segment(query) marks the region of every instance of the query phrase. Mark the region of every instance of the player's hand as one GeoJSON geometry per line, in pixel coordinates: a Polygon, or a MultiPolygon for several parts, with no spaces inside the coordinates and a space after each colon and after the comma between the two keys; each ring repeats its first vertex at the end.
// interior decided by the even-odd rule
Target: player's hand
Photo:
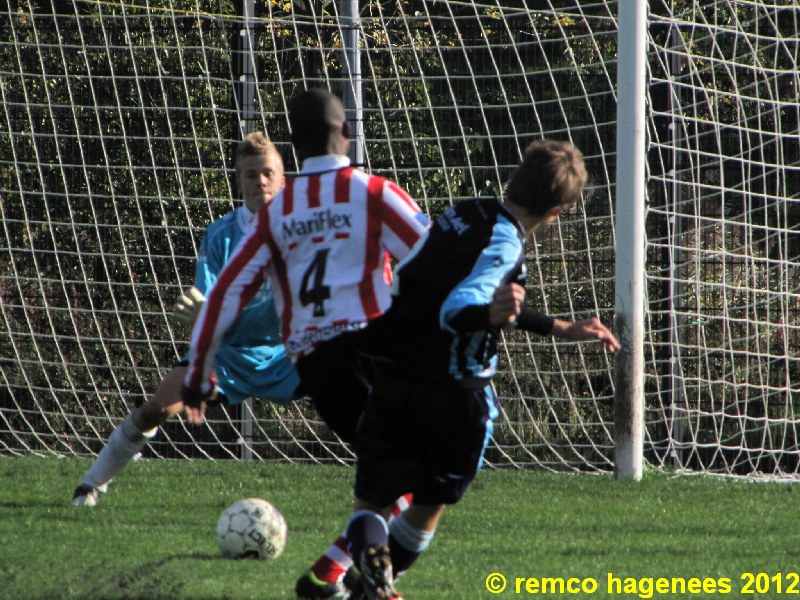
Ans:
{"type": "Polygon", "coordinates": [[[204,424],[204,416],[207,403],[203,401],[197,406],[184,405],[184,412],[186,420],[192,425],[197,426],[204,424]]]}
{"type": "Polygon", "coordinates": [[[180,296],[177,301],[174,309],[173,316],[176,321],[189,326],[193,325],[198,314],[202,308],[206,301],[206,297],[196,287],[192,287],[180,296]]]}
{"type": "Polygon", "coordinates": [[[204,416],[206,408],[208,402],[216,398],[218,391],[216,385],[212,385],[211,391],[205,393],[191,389],[184,385],[181,391],[181,395],[184,407],[184,411],[188,422],[193,425],[202,425],[204,421],[204,416]]]}
{"type": "Polygon", "coordinates": [[[489,318],[491,325],[499,327],[515,321],[516,317],[520,314],[521,308],[525,298],[525,289],[521,285],[514,283],[501,286],[497,289],[489,306],[489,318]]]}
{"type": "Polygon", "coordinates": [[[559,319],[555,319],[552,334],[555,336],[574,341],[579,341],[596,340],[602,343],[606,350],[610,352],[615,352],[620,349],[620,344],[610,330],[602,324],[597,317],[594,317],[570,323],[559,319]]]}

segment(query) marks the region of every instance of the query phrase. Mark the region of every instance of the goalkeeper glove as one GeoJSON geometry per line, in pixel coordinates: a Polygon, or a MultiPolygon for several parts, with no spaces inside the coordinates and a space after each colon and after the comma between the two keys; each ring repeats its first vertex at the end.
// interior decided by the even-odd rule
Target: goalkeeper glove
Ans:
{"type": "Polygon", "coordinates": [[[176,303],[173,315],[175,320],[185,325],[192,326],[196,318],[206,301],[206,297],[196,287],[192,287],[185,293],[180,296],[176,303]]]}

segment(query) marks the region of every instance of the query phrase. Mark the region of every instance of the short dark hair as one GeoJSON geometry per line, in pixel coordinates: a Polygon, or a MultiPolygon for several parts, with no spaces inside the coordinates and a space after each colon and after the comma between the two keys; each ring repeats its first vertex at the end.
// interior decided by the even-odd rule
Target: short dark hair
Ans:
{"type": "Polygon", "coordinates": [[[525,150],[522,161],[512,175],[505,189],[505,199],[524,208],[531,216],[542,217],[551,210],[560,206],[569,207],[577,202],[587,180],[587,173],[581,152],[571,144],[567,142],[551,140],[538,140],[529,144],[525,150]]]}
{"type": "Polygon", "coordinates": [[[292,141],[295,146],[318,148],[325,148],[332,132],[341,132],[346,120],[343,106],[339,98],[327,90],[320,88],[311,88],[293,97],[289,104],[289,120],[292,141]]]}

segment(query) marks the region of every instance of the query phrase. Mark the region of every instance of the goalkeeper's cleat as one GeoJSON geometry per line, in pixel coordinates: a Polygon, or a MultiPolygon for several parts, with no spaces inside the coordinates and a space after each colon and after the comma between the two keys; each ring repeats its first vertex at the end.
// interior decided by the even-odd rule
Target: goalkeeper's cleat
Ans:
{"type": "Polygon", "coordinates": [[[99,499],[100,490],[87,485],[83,484],[76,488],[71,503],[72,506],[87,506],[92,507],[96,505],[99,499]]]}
{"type": "Polygon", "coordinates": [[[298,600],[345,600],[350,597],[348,592],[342,583],[331,583],[321,581],[309,571],[300,577],[297,581],[295,586],[295,590],[298,600]]]}
{"type": "Polygon", "coordinates": [[[361,575],[360,582],[361,590],[354,590],[349,600],[402,600],[402,596],[395,589],[392,576],[392,566],[388,546],[376,546],[372,545],[364,549],[358,562],[359,570],[361,575]]]}

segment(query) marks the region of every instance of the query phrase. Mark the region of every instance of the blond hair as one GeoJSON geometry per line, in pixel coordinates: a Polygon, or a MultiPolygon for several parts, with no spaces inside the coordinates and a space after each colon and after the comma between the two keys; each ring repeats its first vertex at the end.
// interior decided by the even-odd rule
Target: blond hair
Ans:
{"type": "Polygon", "coordinates": [[[283,163],[281,155],[273,143],[261,132],[256,131],[247,134],[241,142],[237,145],[235,160],[237,177],[239,174],[239,166],[242,159],[251,156],[257,156],[274,157],[277,161],[282,172],[283,170],[283,163]]]}

